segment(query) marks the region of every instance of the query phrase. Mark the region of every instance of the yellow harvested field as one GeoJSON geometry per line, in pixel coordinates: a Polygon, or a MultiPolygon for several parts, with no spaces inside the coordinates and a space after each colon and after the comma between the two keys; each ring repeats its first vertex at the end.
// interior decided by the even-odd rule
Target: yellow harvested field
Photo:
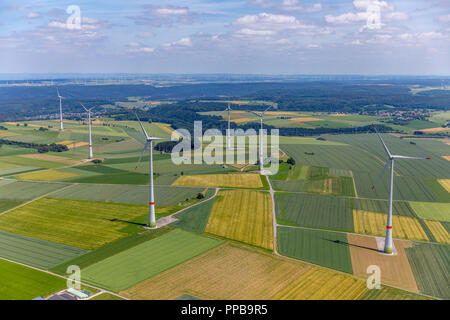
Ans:
{"type": "Polygon", "coordinates": [[[225,190],[220,192],[216,198],[208,222],[205,232],[252,245],[268,249],[273,250],[272,205],[270,195],[271,194],[248,190],[242,191],[225,190]]]}
{"type": "MultiPolygon", "coordinates": [[[[151,123],[155,125],[165,132],[171,135],[175,130],[172,128],[170,124],[155,122],[151,123]]],[[[177,134],[177,138],[179,138],[182,136],[179,134],[177,134]]]]}
{"type": "Polygon", "coordinates": [[[418,293],[419,292],[415,278],[404,248],[412,247],[412,242],[404,240],[395,240],[394,245],[397,251],[397,255],[391,256],[384,255],[379,253],[375,237],[371,237],[351,234],[347,234],[354,275],[367,278],[367,268],[372,265],[376,265],[380,267],[381,273],[381,281],[382,283],[418,293]]]}
{"type": "Polygon", "coordinates": [[[450,156],[443,156],[441,157],[448,161],[450,161],[450,156]]]}
{"type": "Polygon", "coordinates": [[[11,132],[7,130],[0,130],[0,138],[12,136],[17,135],[17,133],[11,132]]]}
{"type": "Polygon", "coordinates": [[[450,236],[447,231],[439,221],[435,221],[425,220],[424,221],[438,242],[448,244],[450,244],[450,236]]]}
{"type": "Polygon", "coordinates": [[[66,140],[66,141],[59,142],[56,144],[61,144],[65,145],[70,149],[71,149],[88,145],[90,143],[86,142],[78,142],[70,141],[66,140]]]}
{"type": "Polygon", "coordinates": [[[432,128],[420,130],[418,131],[427,132],[439,132],[450,131],[450,129],[448,128],[438,127],[436,128],[432,128]]]}
{"type": "Polygon", "coordinates": [[[29,173],[27,173],[16,176],[17,179],[22,180],[44,181],[53,181],[62,179],[71,178],[77,176],[79,175],[77,174],[53,169],[49,169],[47,170],[42,170],[29,173]]]}
{"type": "Polygon", "coordinates": [[[45,154],[28,154],[26,155],[21,155],[21,157],[38,160],[42,160],[47,161],[62,163],[70,165],[74,165],[82,163],[78,160],[76,160],[64,157],[57,156],[45,154]]]}
{"type": "Polygon", "coordinates": [[[318,267],[314,267],[302,276],[272,298],[274,300],[357,300],[367,289],[366,283],[364,280],[340,273],[318,267]]]}
{"type": "Polygon", "coordinates": [[[450,193],[450,179],[438,179],[438,181],[446,190],[446,191],[450,193]]]}
{"type": "Polygon", "coordinates": [[[293,118],[289,119],[289,121],[300,122],[310,122],[317,121],[321,121],[324,119],[309,117],[305,117],[301,118],[293,118]]]}
{"type": "MultiPolygon", "coordinates": [[[[385,236],[386,230],[387,215],[385,214],[378,213],[361,210],[353,210],[354,228],[356,233],[380,236],[385,236]]],[[[414,240],[429,241],[428,237],[417,219],[401,216],[393,215],[393,237],[403,239],[414,240]]]]}
{"type": "Polygon", "coordinates": [[[311,267],[303,263],[281,258],[252,249],[238,246],[234,244],[226,243],[184,263],[146,280],[128,289],[120,294],[133,299],[146,300],[172,300],[184,294],[188,294],[204,300],[267,300],[308,271],[311,267]]]}
{"type": "Polygon", "coordinates": [[[171,185],[176,186],[188,186],[211,187],[224,187],[247,188],[262,188],[263,186],[261,179],[259,175],[260,174],[247,173],[243,174],[216,174],[194,175],[187,175],[181,176],[171,185]]]}

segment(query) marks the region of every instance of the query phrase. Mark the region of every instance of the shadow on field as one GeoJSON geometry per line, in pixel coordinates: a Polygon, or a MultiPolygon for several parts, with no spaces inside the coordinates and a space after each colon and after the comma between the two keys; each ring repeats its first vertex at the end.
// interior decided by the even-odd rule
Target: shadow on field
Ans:
{"type": "Polygon", "coordinates": [[[143,226],[145,227],[146,225],[145,223],[141,223],[130,221],[123,220],[119,219],[117,219],[113,218],[115,219],[111,219],[108,221],[115,222],[120,222],[134,225],[143,226]]]}
{"type": "Polygon", "coordinates": [[[335,243],[336,244],[347,246],[351,246],[360,248],[373,251],[378,252],[378,250],[373,248],[363,246],[352,244],[349,243],[344,241],[338,240],[332,240],[323,238],[324,240],[335,243]]]}

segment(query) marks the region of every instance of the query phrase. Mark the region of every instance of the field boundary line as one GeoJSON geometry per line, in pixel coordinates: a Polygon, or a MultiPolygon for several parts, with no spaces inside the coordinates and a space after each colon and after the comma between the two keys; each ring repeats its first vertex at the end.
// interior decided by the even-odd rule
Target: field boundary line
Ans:
{"type": "Polygon", "coordinates": [[[41,199],[50,195],[55,192],[63,190],[72,186],[76,184],[71,184],[62,188],[55,190],[49,192],[36,198],[29,200],[15,207],[9,209],[1,213],[0,212],[0,216],[11,211],[27,205],[37,200],[41,199]]]}
{"type": "Polygon", "coordinates": [[[350,170],[352,180],[355,194],[356,199],[357,198],[359,198],[357,190],[355,181],[354,177],[353,172],[354,171],[350,170]]]}
{"type": "MultiPolygon", "coordinates": [[[[52,272],[48,270],[45,270],[34,267],[15,261],[1,257],[0,256],[0,260],[8,261],[9,262],[26,267],[31,269],[49,274],[63,279],[68,280],[69,278],[52,272]]],[[[121,298],[125,300],[131,300],[118,294],[90,284],[82,282],[83,281],[75,281],[75,283],[79,283],[81,285],[88,286],[86,287],[91,287],[104,293],[108,293],[121,298]]]]}
{"type": "MultiPolygon", "coordinates": [[[[283,227],[296,229],[300,229],[316,231],[323,231],[333,233],[340,233],[370,237],[375,237],[373,238],[380,237],[380,236],[371,235],[352,232],[341,231],[335,230],[324,229],[308,227],[298,226],[293,226],[278,224],[279,227],[283,227]]],[[[449,245],[448,244],[436,242],[407,239],[397,238],[393,238],[393,240],[407,241],[421,243],[426,244],[447,245],[449,245]]]]}

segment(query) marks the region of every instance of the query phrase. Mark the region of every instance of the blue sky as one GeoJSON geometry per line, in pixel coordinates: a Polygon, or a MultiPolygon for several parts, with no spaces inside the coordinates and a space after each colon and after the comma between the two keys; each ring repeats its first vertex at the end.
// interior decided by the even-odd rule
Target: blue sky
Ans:
{"type": "Polygon", "coordinates": [[[261,0],[226,1],[222,0],[162,1],[130,0],[76,0],[64,1],[0,0],[0,73],[62,73],[69,72],[92,73],[138,72],[145,73],[244,73],[267,74],[419,74],[450,75],[450,0],[261,0]],[[80,9],[80,28],[73,29],[66,9],[72,4],[80,9]]]}

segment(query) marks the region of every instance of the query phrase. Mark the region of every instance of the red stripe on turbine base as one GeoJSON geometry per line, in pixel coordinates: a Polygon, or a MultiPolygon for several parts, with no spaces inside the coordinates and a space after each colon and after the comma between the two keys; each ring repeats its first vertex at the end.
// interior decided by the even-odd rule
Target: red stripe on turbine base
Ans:
{"type": "Polygon", "coordinates": [[[392,229],[392,226],[387,226],[387,229],[392,229]]]}
{"type": "Polygon", "coordinates": [[[151,205],[155,205],[155,203],[153,202],[148,203],[151,205]]]}

